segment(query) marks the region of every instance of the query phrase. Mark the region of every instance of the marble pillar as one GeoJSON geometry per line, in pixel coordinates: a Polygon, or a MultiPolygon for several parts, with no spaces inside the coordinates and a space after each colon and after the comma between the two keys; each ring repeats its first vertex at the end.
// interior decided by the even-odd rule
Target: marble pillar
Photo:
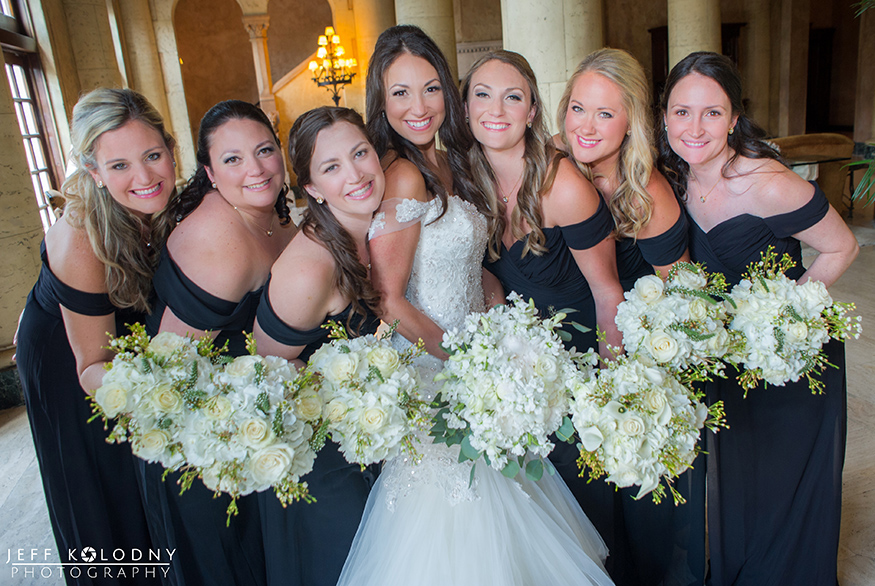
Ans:
{"type": "Polygon", "coordinates": [[[80,84],[80,91],[84,93],[99,87],[123,87],[124,83],[117,59],[106,0],[64,0],[64,12],[80,84]]]}
{"type": "Polygon", "coordinates": [[[355,14],[358,73],[362,78],[366,77],[368,65],[378,37],[385,30],[396,24],[395,9],[395,0],[353,0],[353,7],[355,14]]]}
{"type": "Polygon", "coordinates": [[[266,14],[245,14],[243,18],[243,23],[248,33],[252,47],[256,78],[259,95],[259,105],[272,121],[276,128],[278,121],[278,113],[272,87],[267,40],[267,33],[270,17],[266,14]]]}
{"type": "Polygon", "coordinates": [[[875,143],[875,61],[871,58],[875,51],[875,8],[863,13],[860,18],[860,23],[857,68],[857,77],[854,128],[854,141],[868,143],[875,143]]]}
{"type": "Polygon", "coordinates": [[[721,25],[720,4],[719,0],[667,0],[668,16],[669,67],[672,67],[690,53],[697,51],[706,51],[721,52],[721,25]]]}
{"type": "Polygon", "coordinates": [[[761,0],[745,0],[744,8],[748,18],[743,36],[742,63],[741,71],[744,94],[749,100],[747,107],[747,115],[766,128],[770,123],[770,65],[771,57],[770,8],[768,3],[761,0]]]}
{"type": "Polygon", "coordinates": [[[807,100],[808,36],[810,16],[810,0],[775,0],[772,6],[772,27],[777,33],[777,43],[773,42],[771,95],[773,96],[770,129],[776,136],[787,136],[805,133],[807,100]]]}
{"type": "Polygon", "coordinates": [[[456,45],[453,0],[395,0],[395,15],[398,24],[411,24],[419,26],[433,39],[444,54],[449,64],[454,79],[458,79],[458,70],[456,54],[456,45]]]}

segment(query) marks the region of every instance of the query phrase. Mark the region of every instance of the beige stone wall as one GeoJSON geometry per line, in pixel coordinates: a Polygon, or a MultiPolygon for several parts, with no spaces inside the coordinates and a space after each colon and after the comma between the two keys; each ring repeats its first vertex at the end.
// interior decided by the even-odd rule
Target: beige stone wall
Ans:
{"type": "Polygon", "coordinates": [[[120,73],[110,27],[109,17],[105,0],[64,0],[64,12],[80,84],[80,91],[84,93],[98,87],[123,87],[123,79],[120,73]]]}
{"type": "Polygon", "coordinates": [[[43,233],[17,121],[8,84],[4,83],[0,89],[0,172],[3,178],[0,188],[0,369],[11,365],[12,340],[26,297],[36,280],[40,267],[39,246],[43,233]]]}
{"type": "MultiPolygon", "coordinates": [[[[316,48],[318,36],[324,33],[325,26],[332,26],[332,16],[329,4],[324,0],[309,0],[305,2],[298,0],[272,0],[269,4],[270,25],[267,34],[271,76],[273,80],[278,80],[301,63],[304,59],[308,59],[316,48]]],[[[348,39],[342,39],[343,46],[350,51],[354,49],[348,39]]]]}
{"type": "Polygon", "coordinates": [[[648,29],[667,25],[667,5],[665,1],[643,2],[639,0],[613,0],[605,3],[605,15],[606,29],[605,41],[607,46],[626,50],[638,60],[649,74],[652,62],[651,39],[648,29]]]}
{"type": "Polygon", "coordinates": [[[500,40],[502,36],[501,5],[500,0],[454,0],[454,12],[457,43],[473,43],[500,40]]]}

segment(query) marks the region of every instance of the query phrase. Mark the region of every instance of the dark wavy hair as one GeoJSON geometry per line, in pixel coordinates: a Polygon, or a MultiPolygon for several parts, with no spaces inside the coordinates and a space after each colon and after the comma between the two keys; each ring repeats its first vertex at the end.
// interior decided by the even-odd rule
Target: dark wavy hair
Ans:
{"type": "MultiPolygon", "coordinates": [[[[198,207],[207,193],[214,189],[204,167],[211,166],[209,152],[213,136],[218,129],[230,120],[248,119],[261,124],[269,129],[278,149],[281,149],[281,144],[268,117],[260,108],[250,103],[239,100],[228,100],[215,104],[201,119],[198,135],[196,160],[197,168],[194,174],[185,186],[173,211],[177,222],[181,221],[198,207]]],[[[291,221],[289,209],[286,198],[288,187],[284,186],[278,195],[275,206],[281,225],[286,225],[291,221]]]]}
{"type": "Polygon", "coordinates": [[[474,144],[474,140],[466,121],[460,93],[445,57],[434,41],[418,27],[411,25],[397,25],[386,30],[379,36],[368,69],[366,87],[367,132],[380,158],[393,149],[399,156],[412,162],[424,177],[427,190],[440,198],[445,213],[448,195],[436,173],[429,167],[423,154],[414,144],[397,133],[390,125],[385,115],[386,101],[385,73],[398,57],[405,52],[424,59],[436,69],[443,93],[445,106],[445,118],[438,132],[441,144],[446,150],[453,178],[453,191],[463,199],[474,204],[485,214],[489,213],[483,197],[471,178],[467,154],[474,144]]]}
{"type": "MultiPolygon", "coordinates": [[[[354,313],[363,317],[367,315],[366,307],[375,312],[380,304],[380,296],[369,280],[366,267],[360,261],[355,240],[337,219],[326,204],[320,204],[311,196],[307,196],[307,205],[299,229],[330,252],[335,262],[335,281],[340,292],[351,301],[352,307],[347,323],[348,329],[354,313]]],[[[293,171],[297,177],[297,186],[303,190],[312,182],[310,167],[318,136],[324,130],[338,123],[346,122],[361,130],[362,134],[367,136],[365,125],[361,117],[356,111],[347,108],[323,106],[309,111],[298,117],[290,130],[288,152],[293,171]]]]}
{"type": "MultiPolygon", "coordinates": [[[[674,66],[668,76],[660,102],[661,112],[666,115],[671,92],[680,80],[693,73],[697,73],[713,80],[719,84],[729,99],[733,116],[738,115],[732,134],[728,135],[728,144],[733,152],[722,170],[724,177],[739,156],[755,159],[769,158],[781,161],[779,153],[764,141],[766,134],[764,130],[745,114],[742,98],[741,78],[735,65],[728,57],[711,52],[693,52],[674,66]]],[[[685,200],[689,170],[689,165],[671,149],[664,126],[660,124],[657,139],[657,145],[659,154],[658,165],[678,196],[685,200]]]]}

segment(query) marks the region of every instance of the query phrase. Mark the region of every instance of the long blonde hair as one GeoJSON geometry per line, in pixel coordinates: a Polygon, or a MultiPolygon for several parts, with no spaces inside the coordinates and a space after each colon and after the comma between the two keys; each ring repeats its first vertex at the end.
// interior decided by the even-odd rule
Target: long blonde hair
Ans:
{"type": "Polygon", "coordinates": [[[85,229],[95,255],[105,266],[106,284],[111,302],[119,308],[132,308],[139,311],[149,311],[149,297],[152,286],[152,279],[160,253],[173,226],[172,220],[166,208],[145,221],[112,198],[107,187],[99,188],[88,171],[95,166],[95,151],[98,140],[103,133],[114,130],[133,120],[142,122],[160,133],[168,149],[173,152],[175,141],[165,129],[160,115],[144,96],[132,90],[99,88],[83,96],[74,108],[71,129],[72,153],[78,168],[63,182],[62,191],[66,199],[65,217],[75,228],[85,229]]]}
{"type": "MultiPolygon", "coordinates": [[[[471,68],[463,80],[461,88],[463,101],[467,104],[472,79],[477,70],[489,61],[496,60],[514,67],[527,82],[535,112],[531,126],[526,128],[525,135],[524,171],[517,198],[517,203],[511,215],[510,227],[513,238],[517,241],[526,237],[522,224],[524,219],[532,230],[526,241],[523,251],[523,257],[529,252],[540,256],[548,250],[545,245],[546,239],[542,228],[543,218],[540,199],[542,194],[550,190],[558,168],[558,161],[553,155],[555,150],[547,146],[550,136],[544,116],[544,110],[535,75],[527,60],[521,55],[512,51],[498,50],[484,55],[471,68]]],[[[479,142],[475,141],[474,146],[468,153],[473,179],[485,196],[488,209],[488,252],[490,260],[494,261],[499,258],[503,233],[507,227],[506,206],[499,196],[497,178],[479,142]]]]}
{"type": "MultiPolygon", "coordinates": [[[[618,86],[622,94],[623,105],[631,132],[621,143],[617,171],[620,181],[616,190],[608,196],[608,206],[614,218],[617,234],[622,237],[635,237],[650,222],[653,201],[646,189],[653,171],[656,152],[652,143],[653,131],[649,86],[643,69],[634,57],[621,49],[603,48],[588,55],[579,65],[567,84],[558,108],[558,121],[561,135],[567,151],[571,153],[570,143],[565,130],[565,122],[574,84],[581,75],[590,71],[600,74],[618,86]]],[[[594,175],[590,165],[574,161],[588,179],[592,180],[594,175]]]]}

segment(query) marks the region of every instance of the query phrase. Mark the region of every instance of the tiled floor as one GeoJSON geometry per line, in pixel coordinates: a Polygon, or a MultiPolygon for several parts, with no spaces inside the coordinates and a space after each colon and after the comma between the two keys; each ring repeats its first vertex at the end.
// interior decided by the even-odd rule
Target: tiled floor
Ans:
{"type": "MultiPolygon", "coordinates": [[[[844,470],[844,502],[839,562],[839,575],[842,586],[871,586],[875,581],[875,459],[875,351],[875,246],[864,246],[854,265],[830,291],[837,300],[857,302],[858,313],[864,317],[864,332],[860,339],[848,344],[849,425],[846,462],[844,470]]],[[[54,546],[26,415],[23,407],[0,411],[0,584],[55,586],[64,583],[56,576],[51,578],[12,576],[7,560],[7,550],[21,548],[43,550],[54,546]]],[[[858,226],[855,230],[863,243],[875,244],[875,228],[858,226]]]]}

